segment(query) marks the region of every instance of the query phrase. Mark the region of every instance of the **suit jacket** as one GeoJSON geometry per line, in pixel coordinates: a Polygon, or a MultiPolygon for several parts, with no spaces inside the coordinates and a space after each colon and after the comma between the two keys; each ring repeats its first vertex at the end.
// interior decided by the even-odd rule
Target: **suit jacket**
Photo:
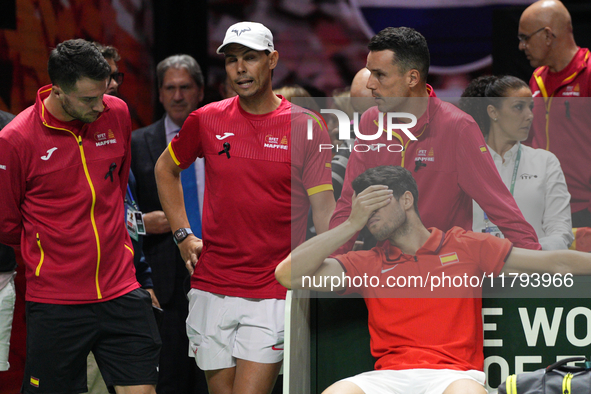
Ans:
{"type": "MultiPolygon", "coordinates": [[[[146,213],[162,209],[158,195],[154,172],[154,166],[162,153],[167,147],[164,120],[163,118],[153,124],[137,130],[133,132],[131,145],[132,153],[132,160],[131,167],[136,179],[137,202],[141,211],[146,213]]],[[[169,302],[173,293],[175,283],[183,283],[182,278],[189,276],[171,233],[147,235],[143,237],[143,249],[145,257],[152,270],[152,278],[155,292],[159,302],[163,305],[169,302]]]]}
{"type": "Polygon", "coordinates": [[[13,119],[14,119],[15,115],[8,113],[9,112],[0,111],[0,130],[5,126],[13,119]]]}

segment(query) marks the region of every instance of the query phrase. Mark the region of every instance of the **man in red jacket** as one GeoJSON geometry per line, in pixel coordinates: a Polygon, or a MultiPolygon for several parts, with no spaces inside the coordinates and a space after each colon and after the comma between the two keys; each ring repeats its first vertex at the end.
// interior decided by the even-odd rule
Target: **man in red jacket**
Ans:
{"type": "Polygon", "coordinates": [[[537,67],[532,76],[529,83],[534,99],[534,117],[529,141],[533,147],[549,150],[558,157],[565,175],[568,190],[571,195],[571,210],[573,227],[591,227],[591,166],[586,165],[586,159],[591,148],[591,114],[589,110],[591,102],[591,55],[589,49],[577,47],[574,38],[570,14],[561,2],[552,0],[535,2],[522,13],[519,25],[519,49],[523,50],[532,67],[537,67]]]}
{"type": "MultiPolygon", "coordinates": [[[[430,59],[426,39],[414,29],[404,27],[394,28],[390,27],[383,30],[370,40],[366,67],[370,72],[366,87],[371,90],[377,106],[366,111],[361,118],[359,129],[368,141],[358,140],[349,158],[342,192],[329,226],[333,228],[347,219],[351,210],[351,200],[353,193],[351,182],[367,169],[382,165],[399,165],[410,170],[416,180],[421,197],[419,206],[425,225],[446,231],[456,225],[470,231],[472,226],[472,200],[476,200],[491,219],[513,243],[522,248],[540,249],[534,229],[523,217],[512,196],[504,185],[486,148],[486,144],[478,126],[472,118],[451,104],[443,102],[437,98],[432,88],[426,82],[430,59]],[[391,120],[396,124],[408,124],[404,132],[397,128],[388,133],[385,129],[391,120]],[[414,117],[414,123],[409,123],[408,113],[414,117]],[[393,113],[398,113],[397,117],[387,120],[393,113]]],[[[337,251],[351,250],[354,238],[337,251]]]]}
{"type": "Polygon", "coordinates": [[[126,104],[116,97],[105,95],[110,81],[111,68],[95,45],[78,38],[58,44],[49,56],[48,71],[52,84],[39,89],[35,104],[22,112],[0,132],[0,184],[4,185],[0,198],[0,242],[20,249],[26,267],[27,289],[27,356],[23,386],[23,393],[86,392],[86,357],[92,349],[106,383],[121,393],[155,393],[160,342],[148,292],[138,288],[133,265],[133,248],[125,226],[123,197],[126,191],[130,164],[131,121],[126,104]]]}

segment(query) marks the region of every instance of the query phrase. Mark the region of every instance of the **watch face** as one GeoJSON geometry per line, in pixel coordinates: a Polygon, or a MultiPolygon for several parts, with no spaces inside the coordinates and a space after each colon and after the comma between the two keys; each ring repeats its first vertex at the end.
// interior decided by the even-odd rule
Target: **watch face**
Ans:
{"type": "Polygon", "coordinates": [[[174,234],[175,239],[179,242],[185,239],[187,236],[188,235],[185,229],[183,228],[179,228],[174,234]]]}

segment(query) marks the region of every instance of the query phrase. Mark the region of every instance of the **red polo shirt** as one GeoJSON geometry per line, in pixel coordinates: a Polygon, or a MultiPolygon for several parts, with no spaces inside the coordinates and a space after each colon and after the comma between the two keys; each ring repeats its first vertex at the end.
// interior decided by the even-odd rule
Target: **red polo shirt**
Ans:
{"type": "Polygon", "coordinates": [[[364,297],[368,308],[372,355],[376,358],[375,370],[390,369],[397,370],[418,368],[466,370],[483,370],[483,332],[481,312],[481,287],[466,287],[466,298],[383,298],[389,295],[403,296],[414,289],[398,289],[388,288],[388,277],[435,276],[447,275],[453,277],[473,276],[481,278],[483,274],[499,274],[512,248],[511,242],[486,234],[467,232],[457,226],[445,233],[435,228],[430,228],[431,236],[414,256],[403,254],[401,250],[387,243],[382,247],[377,247],[369,251],[350,252],[336,257],[345,270],[347,277],[379,276],[379,282],[376,286],[348,287],[345,293],[359,293],[364,297]]]}

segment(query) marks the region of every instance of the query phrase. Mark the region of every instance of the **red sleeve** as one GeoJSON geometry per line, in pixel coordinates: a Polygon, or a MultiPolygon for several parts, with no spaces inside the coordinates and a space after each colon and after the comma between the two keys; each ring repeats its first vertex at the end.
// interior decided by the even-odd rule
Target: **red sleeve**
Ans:
{"type": "Polygon", "coordinates": [[[458,231],[465,232],[460,236],[469,243],[468,247],[472,252],[476,252],[473,258],[477,259],[480,270],[485,273],[493,273],[496,277],[503,267],[514,245],[507,239],[499,238],[487,233],[468,232],[458,228],[458,231]]]}
{"type": "Polygon", "coordinates": [[[2,191],[0,194],[0,216],[0,242],[16,249],[20,249],[20,241],[22,230],[22,217],[20,211],[20,207],[24,197],[24,193],[26,189],[25,178],[23,171],[23,165],[20,161],[18,151],[4,138],[0,136],[0,185],[2,185],[2,191]]]}
{"type": "MultiPolygon", "coordinates": [[[[332,183],[331,161],[332,157],[330,149],[319,149],[321,144],[325,146],[331,144],[330,138],[327,132],[321,131],[315,122],[314,125],[313,140],[304,139],[305,149],[305,155],[302,173],[302,180],[304,187],[309,195],[328,190],[333,190],[332,183]]],[[[302,137],[306,133],[301,133],[302,137]]]]}
{"type": "Polygon", "coordinates": [[[495,276],[499,275],[514,245],[509,240],[498,238],[490,234],[482,233],[478,235],[486,237],[482,242],[480,257],[480,267],[483,272],[492,272],[495,276]]]}
{"type": "MultiPolygon", "coordinates": [[[[376,264],[376,261],[381,261],[381,257],[375,249],[367,251],[357,251],[339,255],[334,257],[342,266],[345,272],[345,277],[351,278],[351,282],[354,277],[361,278],[367,275],[368,277],[380,275],[381,264],[376,264]]],[[[339,293],[341,295],[356,293],[363,295],[364,293],[364,287],[347,286],[346,289],[339,293]]]]}
{"type": "Polygon", "coordinates": [[[481,206],[492,222],[496,224],[507,238],[519,247],[537,250],[541,249],[534,229],[525,219],[509,191],[502,181],[487,148],[481,132],[475,122],[469,122],[459,134],[457,149],[458,184],[467,194],[481,206]]]}
{"type": "Polygon", "coordinates": [[[184,123],[181,129],[171,142],[168,149],[173,159],[177,165],[183,169],[187,168],[195,161],[197,157],[203,157],[203,152],[201,140],[201,134],[199,126],[199,115],[201,111],[198,110],[191,113],[184,123]]]}

